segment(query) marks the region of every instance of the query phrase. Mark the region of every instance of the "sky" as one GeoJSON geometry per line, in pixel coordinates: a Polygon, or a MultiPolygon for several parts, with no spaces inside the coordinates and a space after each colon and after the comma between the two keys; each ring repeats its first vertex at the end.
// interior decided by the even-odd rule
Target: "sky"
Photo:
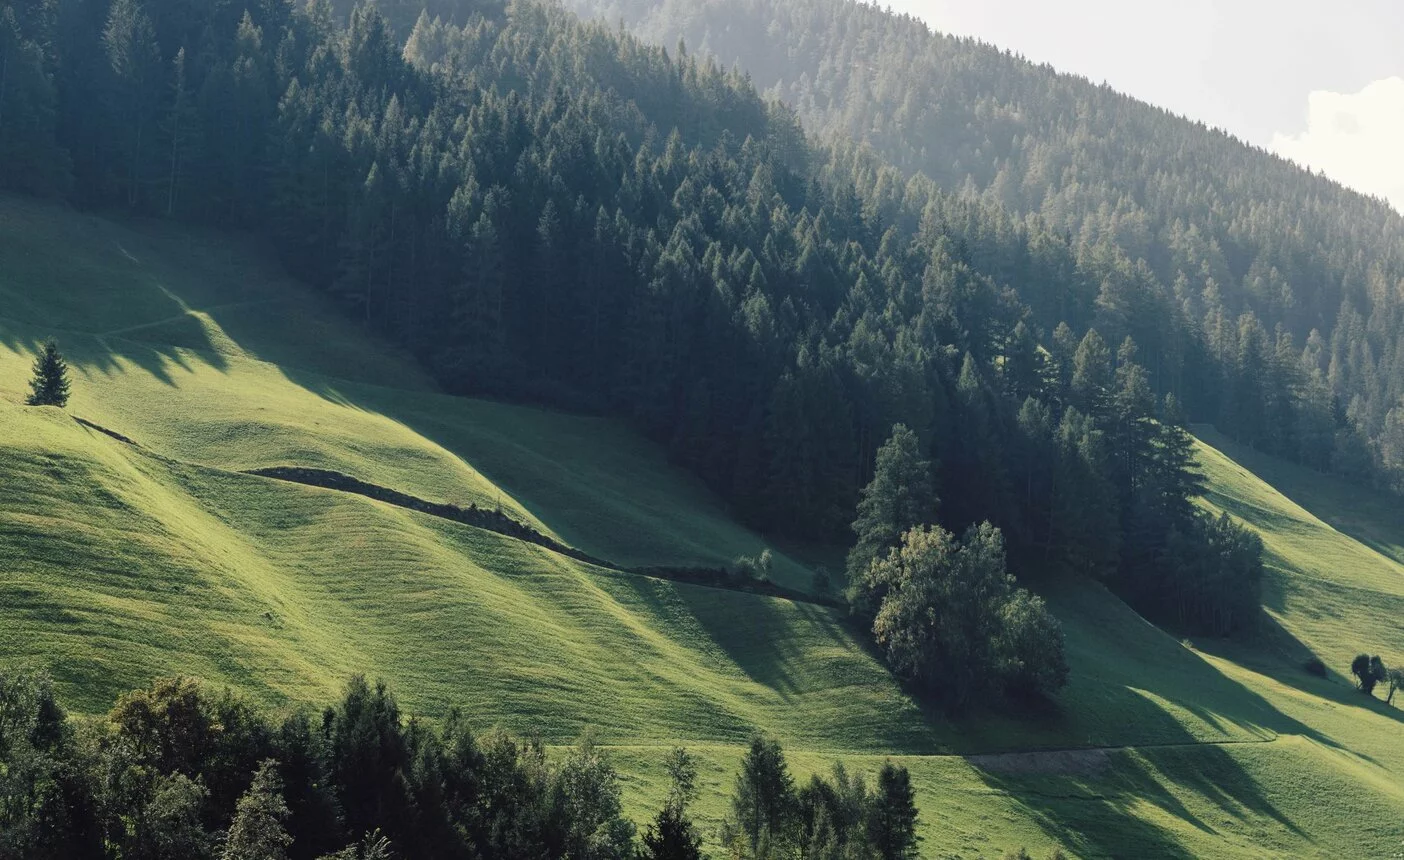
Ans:
{"type": "Polygon", "coordinates": [[[1404,212],[1404,3],[1399,0],[1274,0],[902,0],[879,0],[879,5],[918,16],[939,31],[981,39],[1062,71],[1075,73],[1220,129],[1312,168],[1358,190],[1383,197],[1404,212]]]}

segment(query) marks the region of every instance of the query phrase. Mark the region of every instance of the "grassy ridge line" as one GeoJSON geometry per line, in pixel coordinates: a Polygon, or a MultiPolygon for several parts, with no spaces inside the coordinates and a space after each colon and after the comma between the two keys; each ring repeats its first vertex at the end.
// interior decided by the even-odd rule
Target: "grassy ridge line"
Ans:
{"type": "Polygon", "coordinates": [[[82,712],[102,712],[116,694],[160,674],[189,673],[232,686],[269,707],[328,702],[353,671],[394,679],[408,712],[435,717],[460,704],[480,723],[563,741],[575,738],[586,723],[600,727],[603,739],[741,741],[759,724],[801,745],[825,749],[930,749],[933,743],[919,713],[836,614],[825,608],[601,570],[512,539],[355,496],[157,459],[75,424],[55,410],[0,406],[0,482],[20,489],[0,505],[0,654],[49,666],[59,678],[66,701],[82,712]]]}
{"type": "MultiPolygon", "coordinates": [[[[245,470],[241,474],[363,496],[381,502],[531,543],[580,562],[609,570],[775,597],[841,608],[838,602],[787,589],[765,580],[740,579],[724,568],[629,568],[598,558],[566,545],[509,516],[499,509],[488,510],[472,505],[466,509],[458,506],[431,502],[388,488],[367,483],[349,475],[327,470],[285,466],[245,470]]],[[[73,416],[74,422],[124,444],[130,445],[158,458],[178,462],[146,449],[130,438],[79,416],[73,416]]]]}

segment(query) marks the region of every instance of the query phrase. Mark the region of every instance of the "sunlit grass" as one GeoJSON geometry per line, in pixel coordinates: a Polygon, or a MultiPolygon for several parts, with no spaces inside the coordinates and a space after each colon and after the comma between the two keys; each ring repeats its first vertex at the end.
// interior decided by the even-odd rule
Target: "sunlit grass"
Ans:
{"type": "MultiPolygon", "coordinates": [[[[0,659],[48,666],[75,711],[101,713],[118,693],[164,673],[192,673],[278,709],[325,704],[353,671],[388,678],[408,711],[432,719],[461,704],[476,722],[567,743],[592,724],[623,770],[630,813],[642,822],[662,795],[661,753],[681,743],[702,755],[705,792],[697,810],[708,831],[719,821],[744,739],[759,727],[785,742],[797,775],[826,770],[835,758],[870,774],[890,755],[913,769],[930,856],[995,856],[1019,844],[1089,856],[1389,856],[1404,836],[1404,727],[1398,712],[1354,693],[1344,677],[1351,657],[1364,650],[1404,663],[1404,528],[1395,501],[1249,453],[1206,431],[1201,451],[1212,490],[1206,501],[1261,529],[1268,552],[1267,629],[1247,642],[1182,641],[1142,620],[1102,587],[1081,581],[1040,586],[1066,629],[1072,680],[1055,707],[1036,714],[979,713],[954,721],[912,700],[838,611],[606,571],[503,537],[354,496],[241,475],[247,469],[285,464],[332,469],[434,501],[495,506],[597,556],[624,564],[723,564],[769,545],[729,517],[724,505],[645,441],[609,420],[445,396],[400,354],[358,331],[240,240],[155,224],[121,224],[34,203],[0,199],[0,659]],[[55,334],[74,365],[74,397],[67,411],[20,407],[34,346],[55,334]],[[137,449],[72,422],[74,414],[133,438],[137,449]],[[1308,652],[1324,659],[1334,677],[1317,680],[1299,669],[1308,652]],[[1050,751],[1028,758],[966,759],[965,755],[1050,751]]],[[[809,584],[806,568],[781,552],[776,577],[795,587],[809,584]]]]}

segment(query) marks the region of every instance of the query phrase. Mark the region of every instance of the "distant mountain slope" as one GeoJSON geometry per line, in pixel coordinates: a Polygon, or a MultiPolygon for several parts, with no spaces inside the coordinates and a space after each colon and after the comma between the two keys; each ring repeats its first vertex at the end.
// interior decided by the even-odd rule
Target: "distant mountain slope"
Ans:
{"type": "MultiPolygon", "coordinates": [[[[683,39],[689,48],[745,69],[759,88],[796,107],[808,127],[824,135],[862,141],[907,174],[922,172],[942,186],[1073,237],[1082,259],[1109,253],[1147,262],[1150,276],[1130,286],[1093,276],[1089,313],[1103,334],[1130,331],[1153,358],[1160,386],[1177,390],[1203,420],[1214,421],[1233,437],[1323,467],[1355,471],[1371,455],[1389,483],[1404,487],[1404,247],[1404,219],[1383,201],[1365,197],[1215,130],[992,46],[931,32],[923,22],[850,0],[568,0],[569,7],[611,22],[626,21],[635,33],[672,49],[683,39]],[[1242,361],[1244,354],[1269,366],[1279,362],[1299,414],[1273,417],[1263,384],[1242,361]],[[1331,410],[1328,388],[1340,419],[1347,417],[1374,446],[1364,453],[1353,440],[1314,440],[1311,413],[1331,410]],[[1191,334],[1196,352],[1170,349],[1171,337],[1147,337],[1147,332],[1178,330],[1191,334]],[[1258,323],[1249,332],[1239,316],[1251,312],[1258,323]]],[[[1054,272],[1031,275],[1046,282],[1054,272]]]]}

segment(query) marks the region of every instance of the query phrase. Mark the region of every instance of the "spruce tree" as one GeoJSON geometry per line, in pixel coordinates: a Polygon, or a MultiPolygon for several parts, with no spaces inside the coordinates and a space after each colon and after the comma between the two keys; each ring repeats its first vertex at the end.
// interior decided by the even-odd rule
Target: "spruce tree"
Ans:
{"type": "Polygon", "coordinates": [[[32,406],[65,406],[69,398],[70,388],[66,363],[53,339],[45,343],[40,355],[36,359],[33,366],[33,377],[30,382],[31,392],[26,402],[32,406]]]}
{"type": "Polygon", "coordinates": [[[230,827],[221,860],[284,860],[287,856],[286,850],[292,841],[284,826],[290,812],[281,794],[282,784],[277,772],[277,762],[270,759],[261,764],[248,791],[238,801],[235,817],[230,827]]]}
{"type": "Polygon", "coordinates": [[[917,845],[920,840],[916,832],[918,813],[907,769],[888,762],[881,769],[868,813],[867,834],[869,845],[880,860],[907,860],[918,856],[917,845]]]}
{"type": "Polygon", "coordinates": [[[682,748],[671,750],[665,765],[672,783],[666,804],[643,837],[643,848],[639,855],[640,860],[700,860],[702,839],[687,813],[687,806],[696,796],[697,767],[695,758],[682,748]]]}
{"type": "Polygon", "coordinates": [[[757,860],[788,856],[797,841],[795,832],[797,805],[796,793],[780,744],[776,741],[757,736],[752,741],[750,749],[744,757],[731,802],[732,811],[723,824],[722,840],[734,856],[757,860]]]}
{"type": "Polygon", "coordinates": [[[919,524],[933,520],[939,500],[932,485],[931,464],[921,456],[919,442],[915,433],[902,424],[894,425],[890,439],[878,450],[874,477],[862,493],[853,527],[858,539],[848,556],[847,567],[850,600],[856,613],[870,616],[876,612],[881,595],[868,592],[863,585],[864,575],[871,563],[899,544],[902,534],[919,524]]]}

